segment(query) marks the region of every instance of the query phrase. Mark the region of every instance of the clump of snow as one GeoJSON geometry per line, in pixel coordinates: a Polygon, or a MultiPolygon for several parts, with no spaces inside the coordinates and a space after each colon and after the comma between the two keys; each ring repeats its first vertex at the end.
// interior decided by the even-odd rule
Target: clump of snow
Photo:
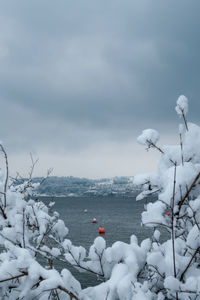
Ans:
{"type": "Polygon", "coordinates": [[[156,130],[152,129],[147,129],[143,131],[141,135],[137,138],[138,143],[142,144],[143,145],[147,145],[145,146],[151,147],[153,143],[155,145],[159,139],[159,134],[156,130]]]}
{"type": "Polygon", "coordinates": [[[173,277],[174,276],[169,276],[165,279],[164,283],[165,287],[170,290],[173,290],[178,291],[179,289],[180,284],[179,280],[173,277]]]}
{"type": "Polygon", "coordinates": [[[153,235],[156,241],[159,241],[161,233],[160,232],[157,228],[156,230],[155,230],[153,235]]]}
{"type": "Polygon", "coordinates": [[[184,113],[186,115],[188,111],[188,99],[183,95],[179,96],[179,97],[177,101],[177,104],[175,108],[176,111],[178,115],[182,115],[184,113]]]}
{"type": "Polygon", "coordinates": [[[142,214],[142,220],[143,224],[144,224],[149,227],[156,227],[154,226],[158,223],[165,224],[165,219],[164,214],[166,207],[167,206],[163,203],[159,201],[152,203],[151,202],[147,204],[146,211],[145,210],[142,214]]]}

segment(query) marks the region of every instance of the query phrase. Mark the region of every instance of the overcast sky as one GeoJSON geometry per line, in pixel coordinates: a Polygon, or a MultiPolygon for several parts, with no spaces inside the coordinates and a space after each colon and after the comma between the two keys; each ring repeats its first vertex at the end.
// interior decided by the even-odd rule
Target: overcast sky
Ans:
{"type": "Polygon", "coordinates": [[[189,98],[189,109],[188,120],[200,123],[199,115],[200,111],[200,0],[195,0],[72,0],[6,0],[0,2],[0,138],[8,152],[12,175],[17,171],[24,176],[28,172],[30,164],[30,151],[39,161],[34,175],[45,175],[47,168],[54,167],[54,175],[87,177],[91,178],[130,175],[155,169],[159,155],[153,151],[146,152],[144,148],[136,143],[137,136],[146,128],[156,128],[162,137],[160,143],[174,143],[177,138],[176,130],[179,122],[174,109],[176,100],[181,93],[189,98]]]}

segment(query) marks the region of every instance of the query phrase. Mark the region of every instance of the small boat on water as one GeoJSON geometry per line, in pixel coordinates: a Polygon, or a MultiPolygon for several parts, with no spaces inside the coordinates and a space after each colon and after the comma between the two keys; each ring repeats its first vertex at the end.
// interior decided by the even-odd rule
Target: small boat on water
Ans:
{"type": "Polygon", "coordinates": [[[97,222],[96,218],[93,218],[92,223],[97,223],[97,222]]]}
{"type": "Polygon", "coordinates": [[[84,213],[87,213],[89,211],[86,209],[85,208],[84,213]]]}

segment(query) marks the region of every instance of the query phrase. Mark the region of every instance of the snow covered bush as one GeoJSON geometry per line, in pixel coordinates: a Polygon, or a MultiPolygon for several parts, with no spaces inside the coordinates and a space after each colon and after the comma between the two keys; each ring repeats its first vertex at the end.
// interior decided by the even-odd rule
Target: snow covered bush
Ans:
{"type": "MultiPolygon", "coordinates": [[[[152,243],[151,250],[147,253],[146,270],[146,274],[148,274],[148,286],[152,293],[152,297],[156,299],[159,294],[160,299],[200,299],[200,127],[192,123],[187,123],[186,116],[188,109],[188,101],[186,97],[182,95],[177,99],[177,105],[175,109],[179,116],[183,116],[184,125],[179,125],[179,145],[157,147],[153,140],[150,145],[161,153],[161,158],[156,172],[142,175],[136,176],[134,180],[136,184],[141,186],[143,190],[137,198],[139,200],[154,193],[158,194],[156,202],[148,203],[146,209],[142,214],[142,223],[146,226],[154,227],[156,230],[154,235],[155,239],[152,243]],[[169,232],[171,238],[163,243],[159,242],[158,228],[161,227],[169,232]]],[[[145,130],[139,140],[143,140],[143,144],[146,144],[149,148],[149,143],[154,135],[150,129],[147,135],[145,130]]]]}
{"type": "Polygon", "coordinates": [[[40,201],[36,201],[31,198],[32,191],[38,185],[32,183],[32,176],[33,167],[30,173],[30,178],[20,184],[16,184],[15,180],[11,180],[8,175],[8,161],[6,153],[1,143],[0,147],[5,157],[6,167],[5,176],[1,171],[0,176],[0,209],[1,213],[0,220],[0,245],[1,249],[0,258],[0,299],[56,299],[56,297],[61,297],[58,299],[79,299],[75,296],[81,289],[79,282],[72,276],[70,272],[64,269],[60,274],[53,268],[53,262],[60,254],[59,248],[47,246],[51,244],[51,240],[56,239],[62,242],[68,231],[63,221],[59,219],[59,214],[55,212],[51,214],[49,212],[50,208],[46,206],[40,201]],[[42,260],[48,264],[48,267],[44,267],[44,263],[40,264],[42,260]]]}
{"type": "Polygon", "coordinates": [[[142,222],[144,226],[155,228],[153,236],[143,241],[139,244],[136,236],[132,235],[129,243],[116,241],[111,247],[106,247],[106,241],[101,237],[97,237],[88,252],[81,246],[75,246],[67,237],[68,230],[57,212],[52,212],[52,203],[48,206],[38,200],[33,200],[32,193],[35,187],[31,180],[32,170],[28,180],[17,183],[9,177],[8,159],[2,143],[0,149],[5,158],[5,174],[0,172],[0,299],[27,299],[52,300],[56,299],[97,300],[159,300],[170,299],[191,300],[200,299],[200,127],[191,123],[187,123],[186,116],[188,109],[188,102],[186,96],[180,96],[177,102],[176,112],[184,119],[178,130],[179,141],[177,145],[171,146],[158,146],[159,135],[157,131],[150,129],[145,130],[138,139],[139,143],[160,152],[161,158],[156,172],[138,175],[134,179],[134,183],[143,189],[136,199],[139,200],[151,195],[156,195],[156,200],[147,204],[146,208],[142,215],[142,222]],[[80,284],[68,269],[69,264],[80,271],[95,274],[99,279],[99,285],[82,289],[80,284]],[[162,243],[160,237],[163,230],[167,231],[169,238],[162,243]],[[55,260],[62,262],[63,269],[59,272],[55,269],[55,260]]]}

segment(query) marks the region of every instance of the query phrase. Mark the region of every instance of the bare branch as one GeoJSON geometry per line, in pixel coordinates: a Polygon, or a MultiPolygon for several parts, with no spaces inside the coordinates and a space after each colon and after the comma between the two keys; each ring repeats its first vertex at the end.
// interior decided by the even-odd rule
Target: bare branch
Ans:
{"type": "Polygon", "coordinates": [[[182,273],[180,277],[180,281],[183,281],[185,273],[186,273],[191,264],[193,260],[197,254],[199,251],[200,253],[200,247],[198,247],[192,256],[188,264],[185,269],[182,273]]]}
{"type": "Polygon", "coordinates": [[[176,166],[175,164],[174,171],[174,178],[173,191],[171,207],[172,207],[171,218],[172,228],[171,233],[172,243],[173,259],[174,275],[175,279],[176,277],[176,268],[175,251],[175,244],[174,227],[174,206],[175,196],[176,180],[176,166]]]}
{"type": "Polygon", "coordinates": [[[23,273],[12,277],[0,280],[0,283],[3,283],[4,282],[13,280],[18,279],[24,276],[27,276],[28,274],[28,272],[23,272],[23,273]]]}
{"type": "Polygon", "coordinates": [[[6,192],[7,194],[7,187],[9,174],[8,159],[7,154],[2,144],[0,144],[0,150],[3,152],[5,160],[6,166],[6,177],[4,185],[4,208],[6,207],[7,203],[6,192]]]}
{"type": "Polygon", "coordinates": [[[184,164],[183,151],[183,147],[182,138],[182,134],[181,133],[179,134],[180,140],[181,154],[182,167],[184,164]]]}
{"type": "MultiPolygon", "coordinates": [[[[15,279],[18,279],[22,277],[30,275],[27,273],[29,272],[23,272],[23,273],[12,277],[1,280],[0,279],[0,283],[6,282],[7,281],[11,281],[15,279]]],[[[68,295],[76,300],[79,300],[79,298],[73,293],[64,287],[60,285],[56,287],[58,288],[56,289],[59,289],[64,292],[68,294],[68,295]]],[[[45,280],[45,279],[41,277],[40,280],[41,281],[45,280]]]]}
{"type": "MultiPolygon", "coordinates": [[[[156,145],[156,144],[152,142],[152,141],[147,139],[147,141],[149,144],[149,148],[152,147],[158,150],[160,153],[165,154],[165,153],[162,149],[157,146],[156,145]]],[[[169,161],[174,165],[177,164],[170,158],[169,157],[169,161]]]]}
{"type": "Polygon", "coordinates": [[[49,168],[47,171],[47,173],[46,177],[45,177],[40,181],[40,185],[49,178],[50,174],[53,172],[53,168],[49,168]]]}
{"type": "Polygon", "coordinates": [[[195,178],[191,185],[187,191],[184,197],[180,200],[178,204],[179,208],[179,211],[180,209],[183,204],[185,200],[189,195],[191,191],[195,186],[195,185],[200,177],[200,171],[195,178]]]}

